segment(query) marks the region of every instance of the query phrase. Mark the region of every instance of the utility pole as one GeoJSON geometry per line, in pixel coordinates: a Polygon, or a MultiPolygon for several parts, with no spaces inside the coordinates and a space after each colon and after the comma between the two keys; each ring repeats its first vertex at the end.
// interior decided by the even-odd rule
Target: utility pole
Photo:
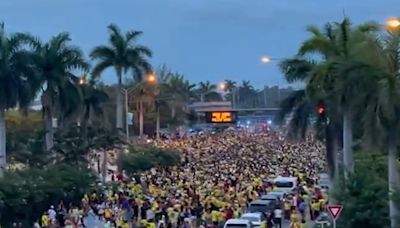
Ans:
{"type": "Polygon", "coordinates": [[[264,86],[263,97],[264,95],[264,107],[267,107],[267,86],[264,86]]]}
{"type": "Polygon", "coordinates": [[[126,89],[124,90],[125,98],[125,103],[126,119],[126,130],[125,128],[126,132],[126,139],[128,143],[130,137],[129,134],[129,124],[128,117],[129,113],[128,98],[128,90],[126,89]]]}
{"type": "Polygon", "coordinates": [[[156,119],[156,139],[159,139],[160,137],[160,105],[158,101],[156,101],[157,116],[156,119]]]}

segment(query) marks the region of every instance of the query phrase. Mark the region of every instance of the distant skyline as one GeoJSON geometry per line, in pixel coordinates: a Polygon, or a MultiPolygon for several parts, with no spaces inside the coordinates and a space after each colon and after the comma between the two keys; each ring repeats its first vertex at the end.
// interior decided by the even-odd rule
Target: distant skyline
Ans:
{"type": "MultiPolygon", "coordinates": [[[[277,66],[277,62],[262,64],[260,60],[261,56],[266,55],[276,58],[292,57],[301,43],[308,35],[305,30],[309,24],[322,25],[327,22],[342,20],[345,14],[356,24],[373,20],[382,23],[392,16],[400,16],[400,5],[398,0],[337,0],[333,1],[303,0],[299,1],[291,0],[1,0],[0,5],[0,20],[4,21],[8,32],[29,32],[45,40],[58,33],[66,31],[70,33],[74,44],[80,46],[87,56],[93,46],[106,43],[108,36],[106,28],[111,22],[119,25],[123,31],[130,29],[139,30],[144,32],[139,42],[151,48],[155,55],[150,61],[155,67],[164,64],[174,71],[179,72],[191,81],[196,82],[207,80],[216,83],[229,79],[238,81],[249,80],[258,88],[268,85],[286,85],[277,66]]],[[[106,71],[102,78],[105,83],[112,83],[116,81],[114,71],[106,71]]]]}

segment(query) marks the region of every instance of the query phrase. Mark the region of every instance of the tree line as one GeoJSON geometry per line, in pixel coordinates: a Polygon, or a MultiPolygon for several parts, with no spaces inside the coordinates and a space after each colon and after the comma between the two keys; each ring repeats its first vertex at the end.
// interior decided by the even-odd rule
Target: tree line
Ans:
{"type": "Polygon", "coordinates": [[[14,132],[6,121],[13,118],[9,111],[16,108],[26,114],[35,98],[40,98],[43,118],[44,151],[51,151],[54,147],[55,141],[55,134],[61,129],[67,128],[72,124],[77,124],[84,129],[90,126],[99,125],[104,125],[104,119],[108,117],[109,121],[108,128],[120,130],[124,128],[124,104],[123,91],[134,88],[128,96],[128,110],[137,113],[140,124],[140,136],[144,131],[143,126],[147,120],[156,119],[153,113],[157,112],[164,125],[178,125],[184,123],[188,119],[197,119],[185,108],[187,103],[198,101],[234,101],[239,105],[257,104],[251,101],[256,94],[263,93],[254,88],[249,81],[244,81],[240,84],[231,80],[225,80],[223,88],[208,81],[195,84],[186,79],[182,74],[176,73],[164,66],[156,70],[151,66],[150,61],[153,52],[147,47],[137,42],[142,32],[130,30],[123,33],[115,23],[108,26],[109,35],[107,43],[96,46],[90,52],[90,59],[86,59],[81,48],[73,44],[69,34],[65,32],[56,35],[45,42],[38,37],[28,33],[17,33],[7,34],[3,22],[0,27],[0,104],[0,173],[3,174],[7,166],[6,149],[16,147],[14,137],[7,141],[6,134],[7,129],[14,132]],[[101,82],[100,78],[103,72],[109,68],[114,69],[117,79],[117,85],[106,85],[101,82]],[[148,83],[146,79],[151,74],[156,74],[156,83],[148,83]]]}

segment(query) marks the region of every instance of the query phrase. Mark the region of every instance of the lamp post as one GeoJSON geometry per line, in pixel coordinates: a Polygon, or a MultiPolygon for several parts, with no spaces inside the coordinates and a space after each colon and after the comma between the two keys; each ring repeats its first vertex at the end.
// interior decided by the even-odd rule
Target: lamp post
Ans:
{"type": "MultiPolygon", "coordinates": [[[[125,101],[126,121],[126,140],[128,141],[130,136],[129,131],[129,124],[128,120],[129,108],[128,97],[131,92],[135,90],[141,85],[143,84],[139,83],[134,86],[130,88],[126,89],[122,89],[121,93],[122,92],[123,92],[125,96],[125,101]]],[[[139,102],[139,133],[140,131],[139,135],[142,136],[143,132],[143,118],[144,120],[143,113],[143,102],[141,99],[139,102]]],[[[157,79],[155,74],[151,72],[146,77],[145,83],[153,84],[157,82],[157,79]]]]}
{"type": "MultiPolygon", "coordinates": [[[[261,57],[261,61],[263,64],[267,64],[271,62],[272,61],[279,61],[283,59],[281,58],[274,58],[267,56],[263,56],[261,57]]],[[[280,78],[278,85],[278,101],[280,104],[281,100],[281,93],[280,88],[281,84],[281,80],[280,78]]],[[[264,91],[264,101],[266,100],[266,96],[264,91]]]]}
{"type": "Polygon", "coordinates": [[[126,115],[125,128],[126,140],[128,141],[130,136],[129,131],[129,123],[128,119],[129,111],[129,107],[128,102],[129,94],[133,91],[139,86],[137,85],[133,86],[135,87],[128,88],[126,89],[122,88],[121,91],[124,94],[125,98],[125,111],[126,115]]]}

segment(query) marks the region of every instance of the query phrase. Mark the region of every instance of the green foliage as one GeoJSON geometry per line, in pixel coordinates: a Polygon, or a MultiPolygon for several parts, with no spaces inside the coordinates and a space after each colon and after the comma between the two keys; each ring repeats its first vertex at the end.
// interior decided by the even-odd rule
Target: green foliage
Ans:
{"type": "Polygon", "coordinates": [[[159,148],[153,147],[135,147],[131,148],[128,154],[124,154],[122,160],[122,166],[125,171],[129,174],[133,174],[137,172],[148,170],[156,166],[166,167],[176,165],[180,162],[180,157],[178,153],[173,151],[165,150],[159,148]]]}
{"type": "Polygon", "coordinates": [[[89,126],[87,129],[77,126],[71,126],[68,128],[57,132],[55,139],[55,145],[52,151],[55,153],[55,162],[59,163],[72,164],[70,165],[77,164],[83,165],[87,164],[87,159],[88,153],[90,149],[103,148],[108,149],[106,148],[114,147],[116,143],[122,142],[121,141],[117,134],[102,127],[89,126]]]}
{"type": "Polygon", "coordinates": [[[74,204],[79,203],[83,195],[93,187],[96,179],[91,171],[81,166],[56,165],[45,168],[32,168],[28,170],[12,173],[7,173],[4,178],[0,179],[0,218],[1,224],[8,225],[14,221],[21,221],[26,222],[25,227],[28,227],[28,224],[39,217],[42,212],[48,209],[50,205],[57,205],[61,200],[66,204],[72,203],[74,204]]]}
{"type": "Polygon", "coordinates": [[[7,136],[7,140],[6,144],[8,153],[10,157],[19,162],[25,162],[34,155],[33,152],[37,150],[32,150],[31,146],[36,143],[38,134],[43,133],[43,118],[41,112],[31,111],[23,114],[17,111],[9,111],[6,115],[7,136]]]}
{"type": "Polygon", "coordinates": [[[343,177],[340,180],[337,187],[336,186],[337,191],[333,193],[333,197],[336,199],[337,203],[344,206],[340,219],[338,221],[338,227],[349,228],[355,227],[372,228],[378,228],[387,227],[389,223],[388,208],[388,192],[387,187],[385,158],[386,157],[378,154],[365,153],[357,155],[356,160],[355,172],[345,181],[343,177]]]}

